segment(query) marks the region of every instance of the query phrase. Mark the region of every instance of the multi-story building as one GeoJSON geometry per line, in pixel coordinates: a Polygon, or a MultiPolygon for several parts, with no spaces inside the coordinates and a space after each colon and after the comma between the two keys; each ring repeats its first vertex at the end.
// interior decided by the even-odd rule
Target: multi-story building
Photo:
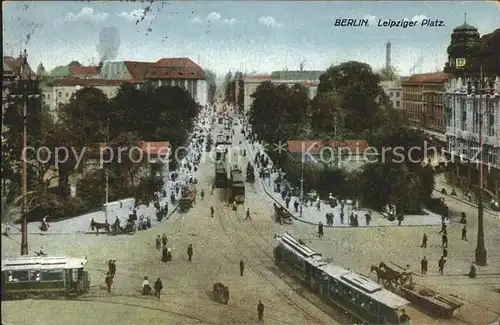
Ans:
{"type": "Polygon", "coordinates": [[[122,62],[105,62],[101,70],[100,78],[114,80],[132,80],[149,82],[157,86],[167,85],[168,86],[178,86],[186,89],[197,102],[201,105],[206,105],[208,101],[208,87],[205,78],[205,74],[202,68],[188,58],[164,58],[154,63],[150,62],[124,61],[122,62]]]}
{"type": "Polygon", "coordinates": [[[89,79],[100,79],[100,74],[101,66],[70,66],[69,68],[70,76],[68,76],[72,78],[89,79]]]}
{"type": "Polygon", "coordinates": [[[69,79],[58,79],[42,87],[42,94],[43,102],[48,108],[49,112],[55,120],[57,120],[60,106],[68,103],[71,97],[75,92],[84,87],[94,87],[100,89],[109,98],[115,97],[120,85],[126,81],[129,82],[136,82],[132,80],[117,80],[95,79],[82,79],[73,78],[69,79]]]}
{"type": "Polygon", "coordinates": [[[400,80],[393,80],[389,81],[381,81],[380,84],[385,93],[389,98],[389,99],[392,104],[393,108],[397,109],[401,109],[403,108],[402,103],[402,89],[400,80]]]}
{"type": "Polygon", "coordinates": [[[290,87],[297,83],[305,86],[308,90],[310,99],[313,99],[316,95],[320,77],[325,71],[306,71],[302,70],[298,71],[290,71],[286,70],[284,71],[275,71],[270,75],[264,75],[244,76],[243,78],[244,108],[243,106],[244,112],[248,112],[254,100],[251,96],[262,82],[266,81],[270,81],[274,84],[284,84],[290,87]]]}
{"type": "Polygon", "coordinates": [[[445,133],[444,114],[443,97],[445,89],[444,85],[448,79],[448,75],[442,71],[435,73],[431,73],[412,75],[406,80],[402,82],[403,108],[409,122],[409,126],[418,129],[422,130],[432,137],[441,142],[446,143],[445,133]]]}
{"type": "Polygon", "coordinates": [[[450,80],[446,83],[445,104],[446,120],[445,118],[447,144],[446,151],[448,158],[452,161],[450,170],[453,182],[465,186],[479,186],[479,169],[481,165],[484,172],[484,187],[493,197],[500,198],[500,66],[498,66],[498,52],[492,48],[500,43],[500,29],[481,38],[476,27],[464,23],[464,24],[454,29],[448,49],[449,60],[446,64],[445,69],[451,76],[450,80]],[[480,89],[470,77],[484,77],[486,82],[482,85],[482,89],[487,88],[487,93],[476,96],[480,89]],[[481,57],[480,69],[475,64],[478,58],[477,49],[481,49],[486,55],[481,57]],[[483,164],[479,160],[480,136],[483,141],[483,164]]]}

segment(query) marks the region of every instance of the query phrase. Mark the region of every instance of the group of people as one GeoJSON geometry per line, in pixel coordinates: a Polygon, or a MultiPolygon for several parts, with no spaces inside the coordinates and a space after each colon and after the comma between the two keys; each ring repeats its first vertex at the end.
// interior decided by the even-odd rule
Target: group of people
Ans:
{"type": "MultiPolygon", "coordinates": [[[[441,234],[441,243],[442,253],[441,257],[438,261],[438,270],[441,275],[445,274],[444,273],[444,268],[447,262],[446,258],[448,255],[448,235],[446,219],[444,216],[442,219],[441,229],[438,234],[441,234]]],[[[461,240],[468,241],[467,236],[467,223],[466,214],[462,211],[461,216],[459,223],[463,225],[461,232],[461,240]]],[[[421,261],[421,274],[426,276],[428,269],[428,260],[426,256],[424,256],[421,261]]],[[[477,276],[476,267],[473,262],[470,267],[469,273],[467,274],[470,278],[474,278],[477,276]]],[[[428,238],[427,234],[424,232],[422,239],[421,248],[427,248],[428,238]]]]}

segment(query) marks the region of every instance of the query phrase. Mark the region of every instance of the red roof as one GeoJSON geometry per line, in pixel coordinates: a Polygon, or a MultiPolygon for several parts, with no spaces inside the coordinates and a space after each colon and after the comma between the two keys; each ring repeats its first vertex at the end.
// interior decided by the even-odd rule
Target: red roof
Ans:
{"type": "Polygon", "coordinates": [[[169,143],[168,141],[165,141],[161,142],[141,142],[141,148],[144,153],[151,155],[167,155],[169,151],[170,147],[169,143]]]}
{"type": "Polygon", "coordinates": [[[164,58],[151,65],[146,75],[147,79],[199,79],[205,80],[205,74],[202,68],[195,63],[189,58],[164,58]]]}
{"type": "Polygon", "coordinates": [[[145,77],[148,71],[153,64],[154,63],[148,62],[129,61],[125,61],[125,64],[129,72],[134,79],[143,80],[145,77]]]}
{"type": "Polygon", "coordinates": [[[99,86],[118,86],[126,82],[131,83],[143,83],[139,80],[119,80],[97,79],[89,79],[71,78],[66,79],[62,79],[56,80],[50,84],[53,86],[80,86],[84,87],[99,86]]]}
{"type": "Polygon", "coordinates": [[[86,67],[82,66],[78,67],[79,66],[70,66],[70,72],[71,74],[88,75],[96,75],[100,74],[100,70],[101,70],[99,66],[90,66],[86,67]]]}
{"type": "Polygon", "coordinates": [[[339,150],[342,148],[346,148],[350,153],[355,154],[363,154],[364,152],[369,146],[366,140],[345,140],[341,141],[331,140],[293,140],[287,141],[288,147],[288,151],[292,153],[298,153],[307,152],[313,154],[319,154],[323,148],[328,147],[332,148],[334,150],[339,150]]]}
{"type": "Polygon", "coordinates": [[[448,74],[444,72],[438,72],[434,73],[416,74],[411,76],[401,84],[412,84],[419,83],[417,84],[428,83],[442,83],[446,82],[449,78],[448,74]]]}

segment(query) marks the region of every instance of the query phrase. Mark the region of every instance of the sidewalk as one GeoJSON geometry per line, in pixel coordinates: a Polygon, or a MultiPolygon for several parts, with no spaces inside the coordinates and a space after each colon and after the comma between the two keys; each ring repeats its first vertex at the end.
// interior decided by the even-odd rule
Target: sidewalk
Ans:
{"type": "MultiPolygon", "coordinates": [[[[340,216],[341,210],[340,205],[332,209],[326,202],[321,202],[319,212],[315,204],[312,206],[303,205],[302,217],[300,214],[300,206],[296,212],[293,204],[296,201],[300,203],[300,198],[292,196],[288,210],[299,221],[316,225],[321,221],[327,228],[325,213],[334,213],[333,226],[327,227],[351,227],[348,223],[348,216],[352,213],[358,216],[359,223],[359,227],[365,227],[398,226],[397,220],[391,221],[383,217],[381,213],[371,210],[372,214],[372,219],[369,226],[366,225],[365,215],[369,209],[361,209],[357,210],[353,205],[351,201],[347,201],[344,210],[344,223],[341,223],[340,216]]],[[[405,215],[402,226],[413,226],[436,225],[441,225],[442,219],[440,215],[424,210],[428,215],[405,215]]],[[[281,197],[281,193],[274,192],[274,181],[278,178],[278,173],[272,173],[270,178],[261,179],[265,191],[279,204],[286,208],[286,203],[281,197]]],[[[251,145],[247,143],[247,150],[253,158],[256,152],[262,152],[262,146],[255,144],[251,145]]],[[[269,158],[271,167],[273,163],[269,158]]],[[[256,177],[259,177],[257,170],[256,177]]],[[[281,186],[283,189],[283,182],[281,186]]]]}
{"type": "MultiPolygon", "coordinates": [[[[188,152],[185,158],[181,160],[177,171],[169,171],[167,166],[164,166],[164,189],[166,192],[166,197],[160,197],[158,201],[163,208],[168,202],[169,215],[161,221],[167,220],[177,208],[177,205],[172,206],[170,202],[170,197],[171,193],[175,193],[175,186],[177,183],[181,187],[188,183],[190,177],[196,178],[198,173],[191,170],[187,170],[184,166],[188,162],[194,167],[195,156],[198,152],[196,150],[198,139],[191,136],[189,142],[188,152]],[[171,181],[171,175],[176,172],[179,176],[175,182],[171,181]]],[[[50,226],[47,232],[42,233],[39,229],[40,221],[28,223],[28,234],[56,235],[72,233],[86,233],[91,231],[90,226],[92,218],[97,222],[105,222],[106,217],[104,211],[97,211],[59,221],[51,222],[49,216],[48,221],[50,226]]],[[[209,112],[204,111],[200,113],[200,117],[193,133],[203,137],[203,143],[201,146],[201,151],[205,147],[210,125],[210,117],[209,112]],[[205,126],[202,125],[205,120],[205,126]]],[[[153,202],[147,206],[143,204],[138,206],[137,213],[138,216],[151,217],[151,223],[153,227],[159,224],[156,217],[156,209],[153,202]]],[[[120,220],[121,224],[125,224],[128,218],[129,214],[128,210],[123,209],[112,213],[114,215],[108,215],[108,221],[111,225],[117,216],[120,220]]],[[[21,224],[9,224],[9,234],[21,234],[21,224]]],[[[178,201],[181,196],[180,190],[175,199],[178,201]]],[[[2,223],[2,234],[6,225],[2,223]]]]}

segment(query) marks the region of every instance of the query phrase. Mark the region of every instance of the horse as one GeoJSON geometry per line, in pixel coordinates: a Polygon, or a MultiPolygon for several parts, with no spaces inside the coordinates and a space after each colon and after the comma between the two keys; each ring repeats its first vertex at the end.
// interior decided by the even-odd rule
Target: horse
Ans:
{"type": "Polygon", "coordinates": [[[104,229],[109,235],[110,232],[110,224],[106,222],[105,223],[101,223],[95,222],[96,221],[92,218],[90,226],[92,231],[96,230],[96,235],[98,235],[100,229],[104,229]]]}

